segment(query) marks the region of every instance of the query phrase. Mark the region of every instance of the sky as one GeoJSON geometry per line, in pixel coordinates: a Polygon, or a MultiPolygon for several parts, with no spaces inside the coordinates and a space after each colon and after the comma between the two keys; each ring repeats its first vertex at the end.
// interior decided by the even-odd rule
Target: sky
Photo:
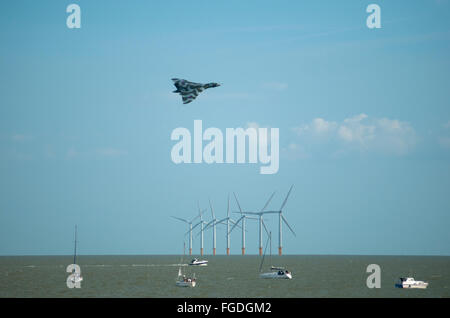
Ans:
{"type": "MultiPolygon", "coordinates": [[[[283,250],[285,254],[450,255],[450,1],[233,1],[1,1],[0,18],[0,255],[64,255],[73,253],[74,225],[78,224],[79,254],[181,254],[188,226],[169,216],[191,219],[198,215],[197,201],[205,212],[205,221],[210,221],[209,198],[219,219],[226,216],[227,196],[236,193],[244,210],[260,210],[273,191],[277,191],[267,210],[279,209],[291,185],[295,185],[282,213],[297,235],[283,228],[283,250]],[[193,132],[194,120],[202,120],[204,128],[266,127],[279,129],[280,166],[276,174],[259,174],[260,164],[175,164],[171,159],[171,149],[177,143],[169,138],[176,127],[184,127],[193,132]],[[218,82],[222,86],[206,90],[192,103],[183,105],[171,82],[174,77],[205,83],[218,82]],[[68,29],[66,7],[73,2],[81,7],[81,29],[68,29]],[[366,7],[373,2],[381,8],[381,28],[368,29],[366,7]]],[[[258,253],[257,222],[247,221],[247,254],[258,253]]],[[[276,215],[267,215],[264,221],[273,234],[272,249],[277,248],[278,222],[276,215]]],[[[231,235],[231,254],[240,254],[241,239],[239,229],[231,235]]],[[[225,227],[218,227],[217,253],[225,254],[225,227]]],[[[205,232],[205,253],[212,253],[212,231],[205,232]]],[[[199,253],[199,236],[194,232],[194,252],[199,253]]],[[[234,200],[230,201],[231,212],[239,210],[234,200]]]]}

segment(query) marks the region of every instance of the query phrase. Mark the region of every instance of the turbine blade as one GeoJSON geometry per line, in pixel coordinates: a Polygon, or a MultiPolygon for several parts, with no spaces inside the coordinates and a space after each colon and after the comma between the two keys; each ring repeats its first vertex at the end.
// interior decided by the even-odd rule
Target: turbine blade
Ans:
{"type": "Polygon", "coordinates": [[[194,230],[194,228],[195,228],[204,221],[201,221],[199,222],[192,227],[192,230],[194,230]]]}
{"type": "Polygon", "coordinates": [[[209,200],[210,208],[211,208],[212,218],[215,219],[215,216],[211,201],[212,200],[209,200]]]}
{"type": "Polygon", "coordinates": [[[265,230],[268,235],[270,236],[269,232],[265,224],[264,220],[262,220],[262,223],[265,230]]]}
{"type": "Polygon", "coordinates": [[[173,218],[184,222],[189,224],[190,223],[186,220],[185,219],[173,216],[170,216],[173,218]]]}
{"type": "Polygon", "coordinates": [[[245,216],[243,216],[235,223],[234,224],[232,228],[229,232],[230,234],[233,230],[238,224],[245,216]]]}
{"type": "Polygon", "coordinates": [[[261,212],[246,211],[238,211],[240,212],[236,211],[233,211],[233,213],[249,214],[255,215],[259,215],[260,213],[261,212]]]}
{"type": "Polygon", "coordinates": [[[212,220],[208,223],[205,225],[204,230],[208,229],[215,220],[214,219],[212,220]]]}
{"type": "Polygon", "coordinates": [[[222,222],[227,220],[228,218],[229,217],[222,219],[216,222],[216,224],[222,223],[222,222]]]}
{"type": "Polygon", "coordinates": [[[242,213],[242,210],[238,200],[236,194],[233,192],[235,199],[241,213],[242,213]]]}
{"type": "MultiPolygon", "coordinates": [[[[239,224],[230,218],[230,221],[233,225],[236,224],[236,227],[240,229],[242,229],[242,227],[238,225],[239,224]]],[[[247,232],[247,230],[244,231],[247,232]]]]}
{"type": "Polygon", "coordinates": [[[227,206],[227,217],[229,217],[229,213],[230,211],[229,210],[230,206],[229,202],[230,203],[229,195],[228,193],[227,206]]]}
{"type": "Polygon", "coordinates": [[[290,189],[284,201],[281,206],[280,211],[282,211],[282,210],[285,205],[290,194],[293,187],[293,185],[291,185],[290,189]]]}
{"type": "Polygon", "coordinates": [[[261,210],[261,212],[265,210],[268,205],[275,194],[275,193],[274,191],[264,206],[261,210]]]}
{"type": "Polygon", "coordinates": [[[199,217],[201,216],[199,215],[196,216],[192,219],[190,223],[191,223],[199,217]]]}
{"type": "Polygon", "coordinates": [[[281,216],[284,222],[288,227],[290,230],[294,235],[295,236],[296,236],[295,232],[293,230],[290,226],[287,221],[282,214],[281,216]]]}

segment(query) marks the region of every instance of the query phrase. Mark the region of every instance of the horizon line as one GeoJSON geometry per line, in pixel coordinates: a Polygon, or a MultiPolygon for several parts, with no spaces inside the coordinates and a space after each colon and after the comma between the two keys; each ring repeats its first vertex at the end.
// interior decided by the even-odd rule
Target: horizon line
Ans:
{"type": "MultiPolygon", "coordinates": [[[[284,254],[280,256],[284,256],[377,256],[416,257],[450,257],[450,254],[344,254],[329,254],[326,253],[322,254],[284,254]]],[[[206,255],[194,254],[190,255],[182,254],[77,254],[78,257],[83,256],[181,256],[204,257],[227,256],[240,256],[244,257],[249,256],[262,256],[257,253],[254,254],[250,253],[244,255],[240,254],[232,254],[228,255],[224,253],[225,254],[204,254],[206,255]]],[[[0,255],[0,257],[43,257],[62,256],[73,257],[73,254],[3,254],[5,255],[0,255]]],[[[271,256],[280,257],[277,253],[271,256]]]]}

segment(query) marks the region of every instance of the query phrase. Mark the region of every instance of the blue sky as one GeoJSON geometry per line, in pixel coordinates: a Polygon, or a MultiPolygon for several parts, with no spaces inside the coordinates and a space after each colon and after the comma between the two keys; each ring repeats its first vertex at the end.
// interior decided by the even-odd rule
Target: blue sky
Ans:
{"type": "MultiPolygon", "coordinates": [[[[450,83],[450,1],[260,1],[73,1],[81,7],[82,29],[66,28],[66,8],[71,1],[2,1],[0,16],[0,255],[72,254],[74,224],[78,224],[80,254],[180,254],[187,226],[168,217],[193,218],[197,211],[197,199],[205,209],[210,197],[218,217],[225,216],[228,193],[236,192],[244,209],[260,209],[273,190],[277,192],[268,209],[278,209],[291,184],[295,184],[284,213],[297,235],[284,231],[284,252],[288,254],[397,254],[450,255],[450,83]],[[171,160],[171,131],[179,126],[193,130],[193,120],[201,118],[204,127],[230,128],[255,126],[280,128],[280,170],[274,175],[259,175],[259,164],[174,164],[171,160]],[[171,77],[185,78],[196,82],[220,82],[223,86],[205,91],[191,104],[183,105],[179,96],[172,93],[171,77]],[[366,28],[366,6],[376,2],[381,8],[381,29],[366,28]]],[[[247,253],[258,253],[256,223],[248,223],[247,253]]],[[[225,230],[218,228],[218,253],[225,253],[225,230]]],[[[232,235],[232,254],[240,253],[240,232],[232,235]]],[[[278,219],[269,215],[265,221],[276,237],[278,219]]],[[[207,254],[211,251],[211,232],[204,234],[207,254]]],[[[199,252],[198,237],[194,238],[194,251],[199,252]]],[[[232,200],[232,211],[238,209],[232,200]]]]}

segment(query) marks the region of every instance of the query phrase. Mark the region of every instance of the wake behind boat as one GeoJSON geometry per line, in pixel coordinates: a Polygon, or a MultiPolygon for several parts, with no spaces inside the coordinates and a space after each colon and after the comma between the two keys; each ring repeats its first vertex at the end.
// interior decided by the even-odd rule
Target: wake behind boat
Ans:
{"type": "Polygon", "coordinates": [[[208,265],[208,261],[206,260],[199,260],[196,258],[194,258],[189,264],[189,265],[196,266],[206,266],[208,265]]]}

